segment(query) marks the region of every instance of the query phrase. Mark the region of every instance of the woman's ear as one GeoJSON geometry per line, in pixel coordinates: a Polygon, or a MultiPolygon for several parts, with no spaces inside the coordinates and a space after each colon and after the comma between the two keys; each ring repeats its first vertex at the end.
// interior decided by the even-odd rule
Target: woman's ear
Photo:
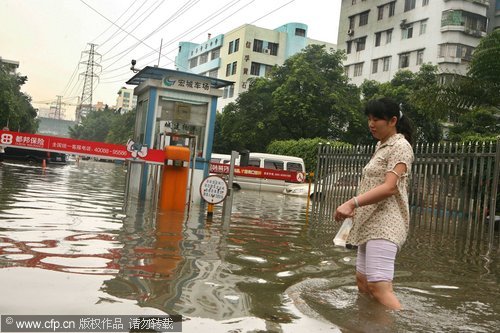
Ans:
{"type": "Polygon", "coordinates": [[[389,124],[392,126],[396,126],[398,119],[396,116],[394,116],[389,120],[389,124]]]}

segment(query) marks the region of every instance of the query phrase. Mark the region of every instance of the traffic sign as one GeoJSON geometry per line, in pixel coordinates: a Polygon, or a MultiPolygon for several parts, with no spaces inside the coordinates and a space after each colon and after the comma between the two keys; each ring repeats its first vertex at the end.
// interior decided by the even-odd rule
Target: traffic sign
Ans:
{"type": "Polygon", "coordinates": [[[218,176],[213,175],[209,176],[202,181],[200,185],[200,193],[202,198],[207,202],[211,204],[217,204],[223,201],[226,197],[228,193],[228,186],[224,179],[218,176]]]}

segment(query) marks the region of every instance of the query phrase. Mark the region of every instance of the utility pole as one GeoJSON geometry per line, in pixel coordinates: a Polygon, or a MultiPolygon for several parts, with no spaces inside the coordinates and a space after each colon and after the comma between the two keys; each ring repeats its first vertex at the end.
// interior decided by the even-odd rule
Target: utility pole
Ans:
{"type": "Polygon", "coordinates": [[[84,83],[81,98],[77,107],[76,112],[75,119],[77,123],[81,123],[82,117],[89,113],[92,109],[92,98],[94,87],[94,81],[99,79],[98,73],[96,71],[101,69],[101,65],[99,63],[101,59],[101,55],[94,50],[97,44],[89,43],[90,49],[82,52],[82,59],[85,59],[79,63],[81,64],[85,64],[86,68],[85,72],[79,74],[84,77],[84,83]]]}

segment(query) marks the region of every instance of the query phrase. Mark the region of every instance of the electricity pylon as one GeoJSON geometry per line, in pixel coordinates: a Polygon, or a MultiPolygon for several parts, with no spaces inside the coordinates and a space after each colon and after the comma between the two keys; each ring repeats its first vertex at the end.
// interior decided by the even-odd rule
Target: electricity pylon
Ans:
{"type": "Polygon", "coordinates": [[[94,87],[94,81],[98,81],[99,77],[97,71],[101,71],[101,66],[99,63],[101,60],[101,55],[94,50],[96,44],[90,43],[90,50],[82,51],[82,60],[79,64],[86,64],[86,68],[85,72],[78,74],[84,77],[84,83],[81,98],[79,104],[76,109],[75,119],[77,123],[81,123],[82,117],[89,113],[92,109],[92,98],[94,87]]]}

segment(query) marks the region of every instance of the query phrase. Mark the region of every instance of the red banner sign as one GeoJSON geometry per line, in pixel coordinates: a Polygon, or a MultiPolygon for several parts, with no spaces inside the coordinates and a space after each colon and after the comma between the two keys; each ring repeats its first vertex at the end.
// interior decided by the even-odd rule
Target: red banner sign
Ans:
{"type": "Polygon", "coordinates": [[[102,157],[109,159],[122,160],[141,160],[146,163],[157,164],[164,164],[164,151],[155,149],[147,149],[130,141],[126,146],[121,145],[90,141],[80,140],[50,136],[26,133],[7,131],[0,131],[0,146],[10,146],[14,147],[46,151],[51,151],[79,155],[102,157]]]}
{"type": "MultiPolygon", "coordinates": [[[[289,182],[301,183],[305,181],[304,173],[302,172],[271,169],[262,168],[254,167],[245,167],[235,166],[234,175],[239,176],[259,178],[265,178],[270,179],[283,180],[289,182]]],[[[214,163],[210,163],[210,173],[217,174],[229,174],[230,165],[226,164],[214,163]]]]}

